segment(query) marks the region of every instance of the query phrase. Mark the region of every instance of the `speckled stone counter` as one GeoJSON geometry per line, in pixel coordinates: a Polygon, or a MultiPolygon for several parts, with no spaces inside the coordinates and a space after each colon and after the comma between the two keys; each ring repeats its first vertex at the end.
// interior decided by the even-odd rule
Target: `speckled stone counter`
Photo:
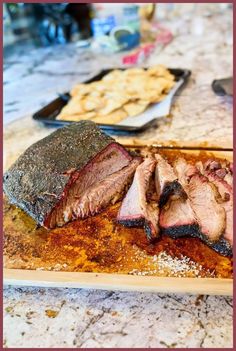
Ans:
{"type": "Polygon", "coordinates": [[[7,288],[4,293],[4,316],[5,326],[4,337],[5,347],[46,347],[50,348],[63,347],[84,347],[104,348],[108,347],[127,348],[141,347],[162,348],[219,347],[223,348],[232,347],[232,300],[226,297],[173,295],[96,291],[61,289],[19,288],[7,288]]]}
{"type": "MultiPolygon", "coordinates": [[[[53,348],[66,347],[130,347],[174,348],[199,347],[233,347],[232,315],[232,299],[225,297],[174,295],[122,292],[96,291],[65,289],[16,288],[6,286],[4,290],[4,347],[49,347],[53,348]]],[[[232,147],[232,100],[215,97],[210,85],[213,79],[230,76],[232,72],[232,11],[228,9],[220,12],[212,5],[213,13],[203,13],[203,18],[199,14],[178,16],[176,20],[171,19],[167,25],[176,35],[172,43],[160,52],[156,52],[143,64],[148,65],[163,63],[170,67],[181,67],[191,69],[193,73],[188,84],[176,101],[168,118],[159,120],[149,129],[134,138],[144,140],[152,140],[164,143],[174,142],[189,145],[202,144],[211,146],[232,147]]],[[[81,51],[74,44],[63,47],[40,49],[27,53],[23,51],[4,61],[4,166],[5,170],[29,145],[53,131],[31,120],[31,114],[60,93],[69,90],[77,81],[85,79],[96,72],[102,67],[112,67],[120,64],[120,55],[105,58],[81,51]]],[[[120,140],[130,142],[129,138],[119,136],[120,140]]]]}
{"type": "MultiPolygon", "coordinates": [[[[160,63],[173,68],[186,68],[193,72],[187,85],[176,98],[169,117],[160,119],[143,132],[132,137],[140,140],[152,140],[159,143],[166,144],[173,143],[188,146],[195,146],[199,145],[229,148],[233,146],[232,129],[232,99],[219,97],[214,94],[211,87],[212,80],[232,76],[232,11],[228,9],[221,13],[217,12],[213,14],[203,12],[203,16],[196,15],[182,16],[181,20],[171,20],[166,24],[175,34],[173,41],[162,50],[158,48],[142,65],[148,66],[160,63]]],[[[27,117],[19,123],[21,128],[15,128],[17,133],[22,131],[31,136],[33,125],[31,121],[31,114],[56,97],[58,93],[67,92],[76,82],[85,80],[98,72],[101,68],[105,68],[121,66],[121,54],[109,56],[100,55],[76,48],[76,44],[71,44],[67,46],[33,50],[29,53],[23,51],[4,61],[4,122],[7,123],[20,117],[27,117]]],[[[131,140],[131,138],[119,137],[125,141],[131,140]]],[[[44,128],[44,133],[47,134],[48,129],[44,128]]],[[[17,139],[18,134],[12,136],[17,139]]]]}

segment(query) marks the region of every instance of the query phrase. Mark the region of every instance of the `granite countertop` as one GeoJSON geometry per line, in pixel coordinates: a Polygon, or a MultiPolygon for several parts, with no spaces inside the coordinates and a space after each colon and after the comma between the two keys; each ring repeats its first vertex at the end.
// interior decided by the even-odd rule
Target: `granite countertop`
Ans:
{"type": "MultiPolygon", "coordinates": [[[[233,67],[232,56],[232,10],[228,9],[221,12],[209,13],[202,17],[198,15],[194,17],[182,16],[181,20],[169,20],[167,25],[175,34],[174,40],[160,51],[159,46],[153,53],[142,65],[148,66],[160,63],[173,68],[184,68],[192,70],[192,74],[187,85],[176,98],[169,117],[159,119],[149,128],[143,132],[131,137],[118,137],[126,143],[134,138],[141,140],[152,140],[159,143],[166,144],[175,143],[187,146],[198,145],[231,148],[233,144],[232,129],[232,97],[223,98],[216,96],[213,92],[211,86],[212,80],[232,76],[233,67]]],[[[121,66],[121,54],[111,55],[100,55],[79,49],[74,43],[64,47],[58,46],[53,48],[35,49],[28,53],[23,50],[4,61],[4,124],[21,117],[21,122],[12,127],[13,132],[12,137],[19,139],[28,132],[27,136],[32,140],[32,130],[36,129],[34,140],[52,131],[43,127],[32,121],[31,114],[56,97],[58,93],[69,91],[72,86],[79,81],[83,81],[97,73],[100,69],[121,66]]]]}
{"type": "Polygon", "coordinates": [[[201,347],[208,348],[212,347],[227,348],[232,347],[232,300],[225,297],[152,294],[144,293],[134,293],[64,289],[18,288],[6,288],[4,294],[4,339],[5,347],[45,347],[49,348],[64,347],[105,348],[109,347],[124,348],[144,347],[149,348],[180,348],[201,347]]]}
{"type": "MultiPolygon", "coordinates": [[[[5,286],[4,291],[4,347],[130,347],[175,348],[202,347],[232,347],[233,343],[232,312],[232,298],[228,297],[120,292],[72,289],[11,287],[5,286]]],[[[210,83],[215,79],[232,75],[232,9],[215,10],[216,4],[212,4],[213,12],[203,13],[202,18],[199,12],[192,16],[185,14],[169,20],[168,25],[176,35],[172,43],[165,47],[161,52],[155,51],[144,64],[148,65],[163,63],[170,67],[184,67],[192,70],[192,76],[187,86],[176,100],[169,118],[159,120],[150,128],[137,137],[142,140],[153,140],[164,143],[184,141],[185,145],[206,143],[210,146],[232,147],[232,102],[230,98],[218,98],[211,90],[210,83]]],[[[55,97],[57,93],[69,90],[72,85],[91,76],[102,67],[113,67],[120,64],[120,55],[104,57],[81,51],[74,43],[67,46],[33,50],[29,53],[23,51],[4,61],[4,169],[8,168],[12,163],[29,145],[50,133],[54,128],[47,128],[31,120],[32,113],[55,97]]],[[[120,140],[127,141],[127,137],[118,136],[120,140]]]]}

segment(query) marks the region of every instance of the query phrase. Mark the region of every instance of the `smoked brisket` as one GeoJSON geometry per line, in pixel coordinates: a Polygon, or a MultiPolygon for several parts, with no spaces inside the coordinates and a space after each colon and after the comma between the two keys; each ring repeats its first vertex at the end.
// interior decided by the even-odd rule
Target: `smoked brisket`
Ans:
{"type": "MultiPolygon", "coordinates": [[[[37,142],[28,148],[10,168],[4,175],[4,181],[3,188],[11,203],[15,204],[26,212],[35,219],[37,223],[46,227],[56,226],[61,223],[61,218],[56,219],[51,222],[52,212],[59,208],[62,202],[66,202],[69,196],[71,201],[71,189],[76,185],[76,196],[81,197],[87,189],[102,181],[114,173],[129,165],[132,160],[132,155],[112,138],[101,131],[94,122],[88,121],[81,121],[57,130],[45,138],[37,142]]],[[[116,193],[115,187],[113,192],[116,193]]]]}

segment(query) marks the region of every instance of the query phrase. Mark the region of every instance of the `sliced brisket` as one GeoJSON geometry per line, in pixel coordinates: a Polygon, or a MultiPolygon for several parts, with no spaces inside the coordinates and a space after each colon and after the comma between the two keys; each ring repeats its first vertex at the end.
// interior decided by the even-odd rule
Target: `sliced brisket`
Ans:
{"type": "Polygon", "coordinates": [[[127,186],[132,180],[135,170],[140,162],[139,158],[132,160],[129,165],[114,173],[102,180],[86,188],[84,192],[80,194],[80,182],[76,187],[76,182],[70,192],[70,195],[55,208],[48,219],[48,227],[52,228],[56,225],[61,226],[67,222],[79,218],[85,218],[97,214],[109,204],[117,202],[122,196],[127,186]]]}
{"type": "Polygon", "coordinates": [[[126,226],[144,226],[147,236],[151,239],[157,237],[159,233],[158,220],[159,216],[159,212],[158,207],[156,203],[147,203],[147,194],[151,178],[153,174],[155,167],[156,163],[155,159],[147,158],[137,168],[134,177],[133,182],[126,195],[123,201],[117,217],[118,222],[126,226]]]}
{"type": "Polygon", "coordinates": [[[210,159],[208,160],[204,163],[204,169],[207,170],[211,170],[209,171],[221,169],[222,167],[220,162],[215,160],[210,159]]]}
{"type": "Polygon", "coordinates": [[[232,187],[233,185],[233,175],[232,177],[233,171],[233,164],[230,162],[226,160],[220,162],[218,161],[209,160],[205,162],[204,165],[200,162],[197,164],[201,165],[200,170],[203,175],[205,171],[209,172],[210,171],[214,171],[215,174],[219,177],[223,179],[232,187]]]}
{"type": "Polygon", "coordinates": [[[215,185],[221,197],[220,202],[225,211],[226,217],[226,222],[225,231],[222,240],[224,239],[228,241],[231,247],[233,244],[233,195],[232,180],[232,176],[230,168],[230,163],[226,161],[221,163],[218,168],[214,167],[208,167],[213,164],[212,160],[210,164],[209,162],[205,162],[205,168],[200,161],[198,164],[199,169],[203,175],[207,177],[210,182],[215,185]],[[225,168],[221,168],[223,164],[225,168]]]}
{"type": "Polygon", "coordinates": [[[220,205],[219,200],[219,194],[216,187],[204,176],[199,174],[200,175],[194,175],[190,180],[188,190],[188,195],[190,200],[191,206],[196,216],[202,234],[206,236],[206,238],[213,242],[216,242],[224,232],[225,228],[226,218],[224,208],[220,205]]]}
{"type": "Polygon", "coordinates": [[[175,238],[188,235],[192,236],[196,236],[199,227],[189,199],[186,195],[188,190],[188,184],[191,176],[196,173],[196,168],[188,164],[184,158],[178,158],[174,163],[174,170],[179,182],[184,190],[186,196],[179,197],[175,197],[171,196],[167,203],[161,211],[160,218],[160,226],[165,234],[169,235],[175,238]]]}
{"type": "Polygon", "coordinates": [[[183,158],[178,158],[174,163],[174,169],[180,183],[185,191],[187,191],[187,187],[189,183],[190,177],[197,173],[198,173],[198,168],[197,170],[196,166],[188,164],[186,160],[183,158]]]}
{"type": "MultiPolygon", "coordinates": [[[[60,207],[61,202],[65,203],[73,201],[74,187],[80,197],[87,189],[130,164],[132,157],[122,146],[115,142],[112,138],[105,134],[92,121],[82,121],[57,130],[47,137],[34,144],[25,151],[4,175],[4,190],[10,201],[24,210],[36,220],[40,225],[49,226],[51,219],[51,215],[55,208],[60,207]]],[[[62,221],[59,214],[52,225],[55,226],[62,221]]],[[[70,218],[70,213],[68,213],[68,221],[70,218]]]]}
{"type": "Polygon", "coordinates": [[[174,172],[173,168],[171,166],[163,157],[158,154],[154,154],[157,161],[157,163],[155,171],[155,184],[160,208],[162,208],[167,202],[169,197],[175,195],[178,199],[179,197],[183,198],[186,198],[187,196],[178,180],[177,176],[174,172]]]}
{"type": "Polygon", "coordinates": [[[231,186],[232,189],[233,187],[233,178],[232,174],[228,173],[223,177],[225,178],[223,178],[226,183],[231,186]]]}
{"type": "MultiPolygon", "coordinates": [[[[225,228],[225,212],[221,205],[218,203],[220,195],[218,192],[216,187],[211,183],[208,180],[205,176],[201,175],[196,167],[188,164],[185,159],[178,159],[175,164],[175,168],[178,175],[180,181],[189,198],[192,210],[200,228],[201,234],[206,237],[206,239],[213,242],[218,240],[223,233],[225,228]]],[[[198,168],[201,169],[201,165],[198,164],[198,168]]]]}
{"type": "MultiPolygon", "coordinates": [[[[181,158],[175,161],[174,167],[179,180],[187,194],[189,198],[188,200],[170,198],[168,202],[161,212],[160,217],[160,225],[164,233],[176,238],[177,237],[188,235],[198,237],[205,242],[215,250],[224,255],[228,256],[232,255],[232,248],[229,240],[223,235],[226,225],[227,209],[222,203],[222,196],[226,189],[219,189],[216,183],[211,182],[209,178],[200,174],[198,170],[205,172],[205,168],[202,163],[197,163],[196,167],[188,164],[184,159],[181,158]]],[[[208,171],[209,174],[214,171],[208,171]]],[[[229,230],[230,234],[233,231],[229,230]]],[[[224,185],[226,188],[226,181],[224,185]]]]}
{"type": "Polygon", "coordinates": [[[159,223],[166,233],[168,231],[170,235],[172,230],[176,233],[179,231],[179,236],[186,235],[186,231],[195,230],[197,224],[195,216],[191,207],[189,199],[180,199],[182,198],[176,199],[170,198],[167,203],[161,211],[159,223]],[[184,233],[182,232],[184,228],[184,233]],[[192,225],[194,228],[191,228],[192,225]]]}
{"type": "Polygon", "coordinates": [[[225,229],[224,238],[229,241],[232,247],[233,245],[233,191],[231,186],[223,179],[219,177],[213,172],[206,172],[205,174],[209,181],[213,183],[217,188],[221,196],[222,200],[221,205],[224,209],[226,214],[226,225],[225,229]]]}

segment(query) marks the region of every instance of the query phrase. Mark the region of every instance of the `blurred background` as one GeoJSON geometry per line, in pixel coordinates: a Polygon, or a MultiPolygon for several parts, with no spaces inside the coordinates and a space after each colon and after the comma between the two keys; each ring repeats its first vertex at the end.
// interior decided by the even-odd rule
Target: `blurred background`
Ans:
{"type": "Polygon", "coordinates": [[[4,5],[4,54],[9,55],[15,50],[23,45],[27,47],[38,47],[87,40],[86,44],[89,45],[96,39],[100,37],[107,37],[107,48],[109,45],[110,51],[118,51],[119,49],[130,48],[139,44],[140,40],[140,19],[145,18],[150,21],[155,12],[155,4],[146,4],[142,5],[130,4],[96,4],[56,3],[52,4],[34,3],[8,3],[4,5]],[[111,38],[109,43],[108,37],[111,38]],[[124,44],[126,40],[126,47],[124,44]]]}
{"type": "Polygon", "coordinates": [[[15,119],[35,112],[60,94],[70,90],[73,85],[90,77],[103,68],[124,67],[150,65],[161,63],[173,67],[183,67],[192,71],[192,82],[211,84],[212,80],[222,76],[224,71],[226,76],[231,74],[232,48],[233,39],[232,24],[232,4],[222,3],[189,3],[185,4],[165,3],[111,3],[82,4],[74,3],[3,3],[4,84],[4,122],[8,123],[15,119]]]}
{"type": "MultiPolygon", "coordinates": [[[[112,52],[130,49],[140,44],[140,42],[154,42],[157,37],[157,27],[150,25],[151,21],[158,22],[180,16],[197,18],[199,14],[199,4],[195,3],[183,4],[167,3],[169,4],[157,3],[133,4],[111,3],[84,4],[72,3],[5,3],[3,6],[3,12],[4,36],[3,40],[5,57],[23,47],[27,48],[51,46],[59,44],[65,44],[71,42],[77,42],[82,46],[86,47],[91,46],[95,49],[100,49],[112,52]]],[[[212,15],[212,11],[222,11],[233,5],[228,3],[212,4],[200,4],[204,16],[212,15]]],[[[199,28],[196,30],[202,30],[202,24],[198,23],[199,28]]]]}

